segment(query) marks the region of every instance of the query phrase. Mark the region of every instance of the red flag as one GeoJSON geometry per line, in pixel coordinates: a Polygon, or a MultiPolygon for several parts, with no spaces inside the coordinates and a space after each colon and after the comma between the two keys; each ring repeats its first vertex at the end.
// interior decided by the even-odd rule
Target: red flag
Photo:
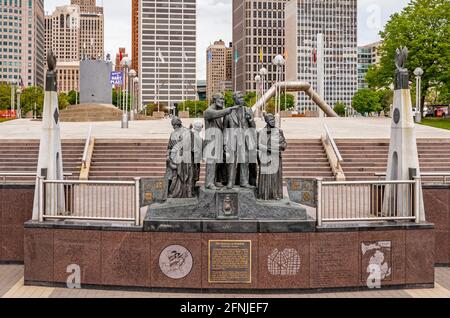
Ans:
{"type": "Polygon", "coordinates": [[[316,64],[317,62],[317,51],[314,47],[312,59],[313,59],[313,64],[316,64]]]}
{"type": "Polygon", "coordinates": [[[120,51],[120,61],[122,61],[123,57],[123,53],[124,52],[120,51]]]}

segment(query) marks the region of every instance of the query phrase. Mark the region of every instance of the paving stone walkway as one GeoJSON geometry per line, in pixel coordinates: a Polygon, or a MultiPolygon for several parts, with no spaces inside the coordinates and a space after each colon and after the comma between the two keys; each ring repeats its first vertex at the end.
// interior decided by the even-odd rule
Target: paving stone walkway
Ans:
{"type": "MultiPolygon", "coordinates": [[[[0,297],[3,298],[199,298],[234,298],[236,295],[228,294],[202,294],[170,293],[140,292],[117,290],[72,289],[24,286],[23,275],[23,266],[19,265],[0,265],[0,297]]],[[[450,268],[436,268],[436,273],[435,288],[431,289],[389,290],[378,291],[380,290],[362,291],[320,293],[310,294],[255,295],[249,294],[245,295],[239,294],[239,298],[348,298],[450,298],[450,268]]]]}

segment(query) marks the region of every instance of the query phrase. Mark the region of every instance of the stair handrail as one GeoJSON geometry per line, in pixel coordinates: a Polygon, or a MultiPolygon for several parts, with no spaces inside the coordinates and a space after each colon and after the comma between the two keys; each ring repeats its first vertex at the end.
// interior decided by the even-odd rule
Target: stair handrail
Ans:
{"type": "Polygon", "coordinates": [[[82,160],[82,164],[84,168],[86,168],[86,164],[88,155],[89,147],[91,143],[92,139],[92,126],[91,124],[89,131],[88,136],[86,140],[83,155],[82,160]]]}
{"type": "Polygon", "coordinates": [[[327,125],[328,124],[324,124],[325,134],[326,139],[330,144],[337,158],[339,164],[343,163],[344,161],[342,156],[339,150],[331,133],[327,125]]]}

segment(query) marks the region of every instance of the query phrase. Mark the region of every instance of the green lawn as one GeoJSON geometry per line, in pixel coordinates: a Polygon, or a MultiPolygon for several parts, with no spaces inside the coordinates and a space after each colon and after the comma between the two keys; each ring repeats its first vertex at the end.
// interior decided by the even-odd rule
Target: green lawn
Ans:
{"type": "Polygon", "coordinates": [[[6,118],[0,118],[0,123],[5,122],[10,120],[12,119],[6,118]]]}
{"type": "Polygon", "coordinates": [[[430,119],[432,118],[427,118],[422,120],[422,124],[425,125],[433,127],[438,128],[449,130],[450,130],[450,118],[436,118],[430,119]]]}

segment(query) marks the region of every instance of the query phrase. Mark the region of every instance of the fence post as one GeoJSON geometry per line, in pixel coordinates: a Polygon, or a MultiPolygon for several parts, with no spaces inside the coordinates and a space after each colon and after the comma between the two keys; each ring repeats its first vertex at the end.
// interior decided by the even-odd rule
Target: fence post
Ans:
{"type": "Polygon", "coordinates": [[[317,179],[317,213],[316,217],[317,221],[317,225],[318,227],[322,226],[322,181],[324,180],[320,179],[317,179]]]}
{"type": "Polygon", "coordinates": [[[420,223],[420,196],[421,182],[421,178],[419,177],[414,177],[415,182],[414,201],[415,221],[416,223],[420,223]]]}
{"type": "Polygon", "coordinates": [[[135,182],[135,224],[136,226],[140,226],[140,203],[140,178],[134,178],[135,182]]]}
{"type": "Polygon", "coordinates": [[[44,218],[44,202],[45,198],[44,193],[44,177],[40,176],[38,176],[38,189],[39,207],[39,222],[43,222],[44,218]]]}

